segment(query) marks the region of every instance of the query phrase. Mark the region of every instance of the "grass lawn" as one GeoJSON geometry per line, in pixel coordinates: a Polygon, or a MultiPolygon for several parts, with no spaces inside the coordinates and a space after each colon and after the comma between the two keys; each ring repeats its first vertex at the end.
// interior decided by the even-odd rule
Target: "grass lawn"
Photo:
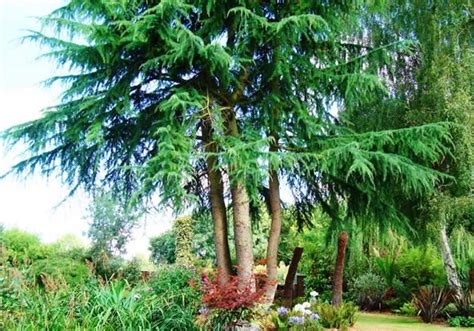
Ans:
{"type": "Polygon", "coordinates": [[[419,331],[417,330],[423,331],[427,330],[440,331],[470,330],[474,330],[474,328],[457,328],[436,324],[425,324],[420,319],[389,314],[369,313],[359,313],[355,326],[355,330],[360,331],[401,331],[406,330],[419,331]]]}

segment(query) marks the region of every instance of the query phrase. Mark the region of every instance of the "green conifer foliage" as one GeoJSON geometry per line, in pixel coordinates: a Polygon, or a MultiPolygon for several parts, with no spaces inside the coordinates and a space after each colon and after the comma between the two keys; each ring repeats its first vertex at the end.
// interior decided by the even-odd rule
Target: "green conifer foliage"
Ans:
{"type": "Polygon", "coordinates": [[[410,46],[405,42],[395,41],[374,47],[368,38],[361,14],[380,12],[379,2],[369,6],[359,2],[305,0],[301,1],[129,0],[117,1],[95,0],[70,0],[67,4],[41,20],[50,30],[35,32],[28,38],[47,46],[51,51],[45,55],[71,69],[71,74],[52,78],[47,83],[61,82],[66,85],[61,103],[46,110],[41,118],[9,129],[3,135],[12,143],[26,142],[30,157],[15,165],[12,171],[21,172],[39,170],[48,176],[58,169],[72,189],[82,186],[90,191],[98,185],[114,187],[116,192],[131,194],[138,201],[158,191],[162,205],[171,205],[176,212],[197,202],[196,188],[204,189],[202,169],[206,161],[225,175],[226,189],[231,192],[237,260],[243,277],[247,279],[252,271],[252,263],[249,200],[257,198],[259,189],[266,184],[270,173],[284,178],[295,194],[300,215],[320,203],[330,215],[337,215],[340,208],[346,205],[349,216],[366,216],[378,220],[384,215],[401,218],[393,193],[397,191],[409,196],[424,194],[432,189],[442,175],[429,167],[446,152],[449,142],[448,125],[441,123],[406,129],[359,133],[350,130],[334,114],[337,108],[364,104],[375,96],[389,96],[380,72],[392,61],[394,53],[410,46]]]}

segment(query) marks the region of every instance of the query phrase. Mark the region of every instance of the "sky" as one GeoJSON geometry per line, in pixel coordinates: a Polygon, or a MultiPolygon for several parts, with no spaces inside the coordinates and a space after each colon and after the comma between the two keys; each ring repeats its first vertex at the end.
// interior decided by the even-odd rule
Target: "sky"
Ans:
{"type": "MultiPolygon", "coordinates": [[[[59,72],[53,62],[37,58],[46,50],[30,43],[21,43],[20,38],[28,33],[28,29],[40,29],[35,18],[49,13],[63,4],[63,0],[0,0],[0,132],[10,126],[41,117],[41,109],[56,104],[61,91],[61,86],[49,88],[42,87],[40,82],[59,72]]],[[[89,203],[87,195],[81,192],[61,203],[70,191],[56,178],[45,178],[38,174],[20,177],[10,176],[0,180],[0,223],[9,228],[18,228],[39,235],[44,242],[52,242],[67,234],[73,234],[88,242],[85,233],[87,229],[86,209],[89,203]]],[[[146,216],[142,226],[135,231],[133,240],[128,246],[127,256],[139,255],[148,256],[148,242],[150,237],[155,236],[169,229],[172,217],[169,213],[154,213],[146,216]]],[[[22,150],[17,148],[8,152],[8,147],[0,141],[0,174],[4,174],[15,161],[20,159],[22,150]]]]}

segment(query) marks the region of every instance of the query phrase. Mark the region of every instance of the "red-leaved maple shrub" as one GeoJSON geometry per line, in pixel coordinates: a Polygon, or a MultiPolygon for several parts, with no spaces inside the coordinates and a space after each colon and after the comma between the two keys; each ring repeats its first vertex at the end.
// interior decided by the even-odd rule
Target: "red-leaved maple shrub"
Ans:
{"type": "Polygon", "coordinates": [[[255,290],[255,283],[259,284],[262,281],[258,281],[264,276],[259,274],[254,275],[253,280],[244,286],[242,286],[241,279],[237,276],[231,276],[228,282],[224,285],[221,284],[219,280],[219,273],[212,274],[209,276],[203,273],[202,280],[201,290],[203,294],[202,302],[208,309],[215,309],[236,310],[242,308],[252,308],[261,301],[265,292],[264,288],[258,286],[255,290]]]}

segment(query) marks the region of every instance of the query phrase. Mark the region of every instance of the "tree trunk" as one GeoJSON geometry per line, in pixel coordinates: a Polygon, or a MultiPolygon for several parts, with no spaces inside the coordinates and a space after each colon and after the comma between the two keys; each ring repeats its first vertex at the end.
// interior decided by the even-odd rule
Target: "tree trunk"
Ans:
{"type": "Polygon", "coordinates": [[[211,205],[211,211],[214,227],[214,236],[217,264],[217,268],[223,283],[227,283],[232,272],[231,260],[228,239],[228,227],[225,202],[224,200],[223,191],[222,175],[218,169],[213,169],[215,162],[215,157],[212,156],[207,158],[208,173],[209,181],[209,193],[211,205]]]}
{"type": "Polygon", "coordinates": [[[278,249],[279,245],[281,229],[281,216],[280,191],[278,173],[275,171],[270,171],[269,182],[269,197],[271,217],[271,225],[267,248],[267,278],[265,294],[265,301],[270,304],[274,298],[277,286],[278,249]]]}
{"type": "Polygon", "coordinates": [[[242,281],[241,285],[246,286],[252,281],[253,269],[253,247],[250,216],[249,199],[245,186],[240,182],[239,182],[231,186],[231,192],[233,204],[234,236],[237,261],[237,272],[242,281]]]}
{"type": "Polygon", "coordinates": [[[447,277],[449,287],[453,292],[454,296],[459,299],[462,299],[463,295],[462,287],[459,278],[449,244],[448,238],[446,230],[446,225],[443,223],[440,230],[440,243],[443,261],[444,267],[447,277]]]}
{"type": "MultiPolygon", "coordinates": [[[[269,173],[269,199],[271,218],[271,225],[267,248],[267,279],[265,293],[265,301],[269,303],[273,301],[277,287],[278,261],[278,249],[280,240],[281,226],[280,188],[278,174],[278,168],[274,169],[270,168],[269,173]]],[[[281,104],[277,102],[271,107],[270,142],[270,153],[278,152],[280,120],[280,110],[281,104]]],[[[273,57],[272,61],[275,67],[280,63],[280,53],[278,41],[275,40],[273,57]]],[[[277,74],[270,84],[272,93],[279,95],[281,91],[279,79],[277,74]]]]}
{"type": "MultiPolygon", "coordinates": [[[[253,245],[251,227],[250,210],[249,199],[246,187],[242,179],[235,180],[233,177],[234,168],[231,164],[229,167],[229,174],[233,211],[233,218],[234,238],[237,262],[237,273],[241,281],[240,286],[255,285],[252,279],[254,262],[253,251],[253,245]]],[[[226,134],[235,137],[239,137],[239,133],[237,123],[233,109],[229,107],[226,112],[226,121],[227,127],[226,134]]]]}
{"type": "Polygon", "coordinates": [[[332,305],[338,306],[342,303],[343,283],[344,257],[345,258],[346,249],[348,242],[348,233],[344,231],[339,234],[338,243],[338,249],[337,254],[336,265],[333,280],[333,288],[332,301],[332,305]]]}
{"type": "MultiPolygon", "coordinates": [[[[213,155],[208,155],[206,159],[209,188],[209,195],[211,207],[211,212],[213,221],[214,237],[215,250],[216,254],[217,266],[221,282],[223,284],[227,283],[232,272],[231,260],[228,239],[228,226],[225,201],[224,200],[224,196],[223,181],[221,171],[216,168],[217,164],[217,158],[213,155]]],[[[216,152],[216,145],[211,140],[211,129],[209,124],[203,124],[204,147],[206,152],[211,154],[216,152]]]]}

